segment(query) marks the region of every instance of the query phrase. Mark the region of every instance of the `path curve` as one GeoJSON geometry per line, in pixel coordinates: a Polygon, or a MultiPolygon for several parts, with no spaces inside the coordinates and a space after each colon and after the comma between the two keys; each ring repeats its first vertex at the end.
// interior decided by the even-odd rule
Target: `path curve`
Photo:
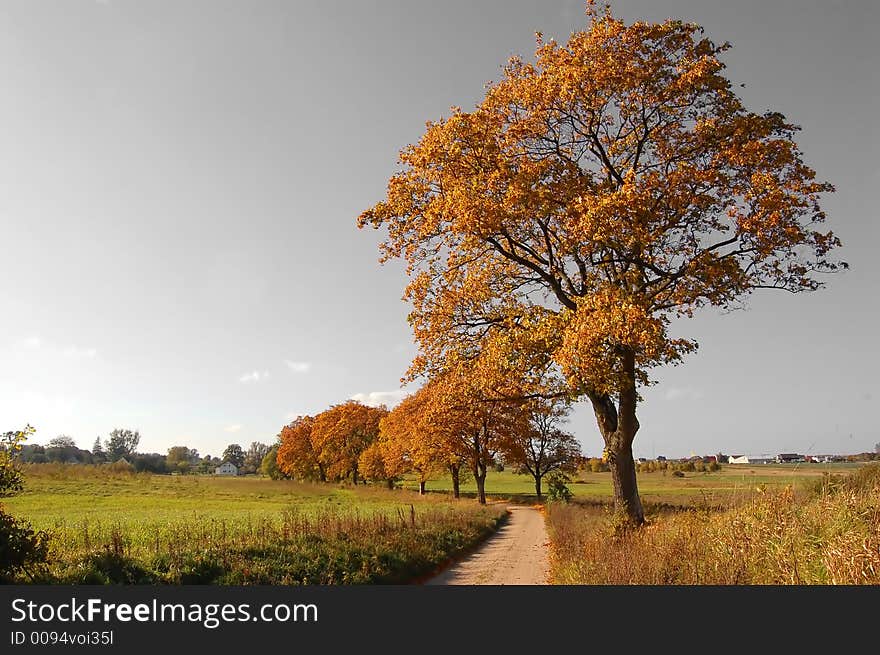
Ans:
{"type": "Polygon", "coordinates": [[[430,585],[548,585],[549,567],[547,548],[549,540],[542,512],[533,507],[519,506],[509,506],[510,517],[506,523],[477,550],[425,583],[430,585]]]}

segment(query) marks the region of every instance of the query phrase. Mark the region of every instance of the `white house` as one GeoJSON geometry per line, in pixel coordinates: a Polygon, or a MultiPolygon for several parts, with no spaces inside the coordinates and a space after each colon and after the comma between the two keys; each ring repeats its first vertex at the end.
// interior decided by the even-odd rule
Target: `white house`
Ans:
{"type": "Polygon", "coordinates": [[[228,461],[224,461],[221,465],[215,468],[215,475],[236,476],[238,475],[238,469],[235,465],[228,461]]]}
{"type": "Polygon", "coordinates": [[[728,464],[746,464],[750,463],[749,457],[745,455],[737,456],[731,455],[728,459],[728,464]]]}

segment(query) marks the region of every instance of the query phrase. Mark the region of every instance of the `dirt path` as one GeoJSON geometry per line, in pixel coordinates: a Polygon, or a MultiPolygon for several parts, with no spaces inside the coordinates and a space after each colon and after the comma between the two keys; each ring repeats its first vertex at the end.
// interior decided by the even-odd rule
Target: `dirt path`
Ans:
{"type": "Polygon", "coordinates": [[[549,569],[547,546],[549,540],[546,530],[543,516],[535,507],[509,506],[511,516],[505,525],[476,551],[425,583],[431,585],[546,585],[549,569]]]}

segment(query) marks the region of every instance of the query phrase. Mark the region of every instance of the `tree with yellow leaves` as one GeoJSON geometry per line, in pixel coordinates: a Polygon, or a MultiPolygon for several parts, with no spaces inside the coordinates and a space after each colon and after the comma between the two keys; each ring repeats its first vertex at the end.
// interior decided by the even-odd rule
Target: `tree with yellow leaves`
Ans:
{"type": "Polygon", "coordinates": [[[384,407],[371,407],[354,400],[350,400],[344,403],[335,405],[315,417],[311,433],[311,443],[328,477],[335,480],[351,479],[355,486],[359,480],[359,463],[361,455],[379,437],[379,422],[389,411],[384,407]]]}
{"type": "Polygon", "coordinates": [[[430,413],[429,404],[432,387],[427,386],[403,399],[380,423],[380,443],[386,462],[398,474],[411,471],[417,475],[420,494],[424,494],[427,481],[441,471],[446,470],[451,474],[454,498],[459,498],[462,468],[466,463],[466,456],[455,434],[455,416],[451,413],[439,417],[430,413]]]}
{"type": "Polygon", "coordinates": [[[300,416],[280,431],[279,437],[280,443],[277,454],[277,466],[284,474],[297,480],[316,480],[326,482],[326,475],[323,463],[319,460],[318,453],[312,443],[312,431],[315,419],[310,416],[300,416]]]}
{"type": "Polygon", "coordinates": [[[572,34],[566,44],[538,41],[535,64],[514,57],[474,111],[453,110],[451,117],[429,124],[420,142],[401,151],[402,170],[390,179],[386,199],[360,215],[359,225],[388,229],[381,258],[404,257],[411,280],[405,293],[413,306],[410,318],[419,350],[408,377],[441,375],[460,366],[517,366],[524,378],[537,368],[554,375],[553,395],[590,399],[613,477],[615,507],[636,525],[644,521],[631,447],[640,425],[636,415],[640,386],[649,384],[652,367],[676,363],[697,347],[695,341],[670,335],[670,322],[705,306],[733,309],[754,290],[813,291],[822,285],[821,275],[846,267],[829,256],[840,243],[830,231],[821,231],[820,194],[834,190],[807,166],[793,137],[798,128],[777,112],[753,113],[742,104],[725,75],[721,57],[730,44],[714,44],[697,25],[676,20],[627,24],[589,2],[589,28],[572,34]]]}

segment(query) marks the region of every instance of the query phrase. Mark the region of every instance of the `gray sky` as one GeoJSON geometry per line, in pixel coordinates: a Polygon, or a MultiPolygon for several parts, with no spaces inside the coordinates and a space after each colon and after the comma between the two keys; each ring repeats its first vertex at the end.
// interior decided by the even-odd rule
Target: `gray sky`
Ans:
{"type": "MultiPolygon", "coordinates": [[[[449,105],[471,108],[511,54],[533,55],[535,30],[560,40],[586,24],[580,1],[288,2],[3,0],[0,11],[0,431],[35,424],[38,443],[65,432],[86,448],[115,427],[138,428],[143,451],[160,451],[183,444],[217,455],[229,442],[273,441],[281,426],[298,413],[314,413],[358,393],[390,401],[414,351],[401,295],[406,280],[399,264],[377,265],[378,232],[356,230],[357,214],[381,198],[401,147],[418,139],[426,121],[448,114],[449,105]]],[[[617,0],[614,12],[628,20],[674,17],[700,22],[715,41],[729,40],[728,73],[752,110],[777,109],[805,128],[798,138],[808,162],[839,189],[824,204],[853,270],[832,279],[824,291],[796,296],[770,292],[754,296],[749,310],[725,315],[710,310],[678,326],[679,334],[698,339],[701,349],[681,366],[659,372],[659,386],[646,390],[635,454],[861,452],[880,441],[875,412],[879,395],[876,189],[880,184],[876,111],[880,104],[880,4],[873,2],[754,0],[617,0]]],[[[591,413],[582,406],[571,423],[589,455],[602,451],[591,413]]]]}

